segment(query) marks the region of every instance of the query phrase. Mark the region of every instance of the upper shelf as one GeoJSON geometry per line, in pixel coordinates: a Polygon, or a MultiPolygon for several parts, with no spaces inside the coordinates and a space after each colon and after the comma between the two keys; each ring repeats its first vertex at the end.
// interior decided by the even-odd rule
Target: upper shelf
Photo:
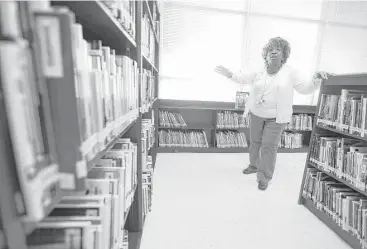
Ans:
{"type": "Polygon", "coordinates": [[[132,36],[129,34],[112,14],[111,12],[104,4],[97,0],[90,1],[52,1],[52,5],[58,5],[65,6],[75,13],[76,18],[77,22],[81,24],[85,29],[101,38],[103,43],[108,45],[117,50],[128,47],[132,48],[136,47],[136,43],[132,36]]]}

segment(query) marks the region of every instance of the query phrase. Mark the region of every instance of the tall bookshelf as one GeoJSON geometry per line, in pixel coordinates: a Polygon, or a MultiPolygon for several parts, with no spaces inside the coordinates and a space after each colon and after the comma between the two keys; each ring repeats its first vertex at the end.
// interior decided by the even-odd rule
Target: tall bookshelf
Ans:
{"type": "MultiPolygon", "coordinates": [[[[156,141],[159,141],[159,131],[181,131],[185,132],[190,131],[197,131],[204,132],[207,140],[208,146],[204,147],[199,147],[167,146],[163,147],[159,145],[155,149],[157,153],[240,153],[244,153],[248,152],[248,147],[250,143],[250,137],[248,125],[228,127],[229,126],[220,127],[218,123],[218,113],[228,112],[232,113],[236,113],[237,117],[242,116],[243,110],[236,109],[234,103],[224,102],[196,101],[172,100],[159,99],[155,105],[156,112],[165,111],[172,113],[179,113],[187,125],[183,127],[179,127],[165,126],[161,125],[159,120],[157,121],[158,127],[156,127],[156,141]],[[245,134],[247,147],[219,147],[216,134],[221,131],[224,132],[241,132],[245,134]]],[[[307,129],[305,127],[296,129],[291,127],[288,127],[285,132],[300,134],[301,139],[299,148],[279,148],[279,153],[307,153],[312,126],[307,129]]],[[[313,120],[316,108],[315,106],[310,106],[296,105],[293,107],[294,115],[306,115],[310,117],[308,121],[313,120]]]]}
{"type": "Polygon", "coordinates": [[[161,5],[158,1],[93,1],[9,1],[0,3],[0,72],[1,94],[0,109],[2,116],[0,127],[1,144],[0,149],[1,170],[0,181],[0,248],[15,249],[25,249],[32,245],[48,244],[64,243],[72,237],[75,248],[100,249],[124,248],[139,249],[145,218],[151,209],[152,189],[151,185],[156,157],[153,149],[156,145],[154,133],[157,119],[153,108],[158,96],[161,5]],[[113,186],[113,194],[107,187],[105,195],[95,192],[98,186],[113,186]],[[38,202],[32,200],[32,191],[38,194],[38,202]],[[29,130],[36,133],[28,143],[29,130]],[[81,215],[76,212],[77,207],[86,212],[81,215]],[[108,219],[107,213],[118,215],[108,219]],[[72,210],[67,217],[64,210],[72,210]],[[17,82],[22,88],[14,88],[17,82]],[[28,109],[20,104],[28,103],[28,109]],[[45,241],[47,237],[56,239],[45,241]]]}
{"type": "Polygon", "coordinates": [[[304,206],[345,241],[353,248],[365,248],[367,244],[367,238],[365,232],[367,221],[363,210],[367,210],[366,199],[367,199],[366,178],[367,161],[365,161],[367,142],[366,132],[367,92],[367,74],[354,74],[352,75],[343,75],[331,76],[326,80],[321,85],[314,126],[311,136],[310,149],[307,158],[298,203],[304,206]]]}

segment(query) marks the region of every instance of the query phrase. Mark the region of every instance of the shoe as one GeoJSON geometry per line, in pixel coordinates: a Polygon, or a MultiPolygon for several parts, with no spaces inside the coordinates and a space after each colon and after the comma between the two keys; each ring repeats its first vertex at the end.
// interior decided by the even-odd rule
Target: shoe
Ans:
{"type": "Polygon", "coordinates": [[[268,183],[266,182],[260,181],[258,184],[258,188],[261,190],[266,190],[268,186],[268,183]]]}
{"type": "Polygon", "coordinates": [[[250,166],[248,167],[241,172],[244,174],[252,174],[257,172],[257,168],[253,167],[254,166],[250,166]]]}

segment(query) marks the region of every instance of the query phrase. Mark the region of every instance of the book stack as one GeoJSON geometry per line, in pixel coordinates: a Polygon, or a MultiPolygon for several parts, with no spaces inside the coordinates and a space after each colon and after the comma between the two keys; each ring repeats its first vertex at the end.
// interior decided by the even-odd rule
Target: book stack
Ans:
{"type": "Polygon", "coordinates": [[[216,133],[216,142],[217,148],[243,148],[248,147],[245,133],[241,132],[227,131],[221,131],[216,133]]]}
{"type": "MultiPolygon", "coordinates": [[[[15,249],[38,248],[122,249],[136,248],[139,235],[129,236],[129,232],[138,231],[144,226],[142,217],[151,206],[152,192],[152,171],[155,161],[155,155],[148,155],[149,149],[154,146],[154,119],[144,120],[138,109],[148,101],[154,100],[158,71],[153,78],[151,72],[145,70],[135,61],[141,61],[141,35],[136,35],[138,40],[134,42],[129,33],[135,37],[135,28],[141,31],[140,22],[135,23],[135,13],[142,13],[142,3],[135,1],[91,1],[91,9],[85,10],[83,2],[59,1],[0,1],[0,92],[1,96],[0,107],[2,119],[0,123],[1,152],[0,248],[15,249]],[[118,43],[110,42],[113,37],[122,38],[118,43]],[[144,74],[145,82],[140,82],[139,77],[144,74]],[[147,195],[136,190],[142,187],[147,195]],[[118,28],[118,21],[123,25],[125,29],[118,28]],[[124,38],[131,42],[125,45],[124,38]],[[142,84],[143,93],[138,91],[142,84]]],[[[148,116],[156,117],[152,111],[148,116]]]]}
{"type": "Polygon", "coordinates": [[[138,74],[137,63],[128,57],[117,55],[114,49],[102,45],[102,41],[90,41],[88,42],[83,39],[82,26],[78,24],[74,24],[75,44],[75,51],[77,52],[75,66],[77,88],[79,121],[81,125],[82,141],[86,141],[83,147],[83,154],[88,159],[93,157],[112,140],[115,136],[119,134],[119,127],[131,117],[127,116],[132,110],[131,114],[133,118],[138,107],[138,74]],[[92,146],[92,150],[88,149],[92,146]]]}
{"type": "Polygon", "coordinates": [[[357,139],[329,136],[316,135],[311,145],[310,156],[310,161],[316,168],[332,174],[341,179],[347,182],[356,188],[364,191],[366,190],[367,172],[367,143],[357,139]]]}
{"type": "Polygon", "coordinates": [[[367,118],[366,114],[367,110],[367,91],[353,90],[346,89],[342,89],[340,95],[322,94],[320,101],[320,105],[317,122],[318,125],[336,129],[336,130],[363,137],[367,136],[367,124],[366,120],[367,118]]]}
{"type": "Polygon", "coordinates": [[[299,203],[304,205],[347,242],[352,248],[367,248],[367,206],[365,202],[367,194],[367,140],[365,135],[366,125],[367,94],[366,81],[367,75],[361,74],[359,75],[336,75],[329,78],[321,85],[314,129],[312,135],[300,193],[299,203]]]}
{"type": "Polygon", "coordinates": [[[143,197],[143,216],[145,217],[151,210],[152,203],[153,189],[153,177],[154,169],[153,167],[152,156],[147,156],[146,164],[145,165],[143,169],[142,179],[143,197]]]}
{"type": "Polygon", "coordinates": [[[151,119],[142,119],[142,139],[144,139],[143,147],[147,149],[148,151],[154,146],[155,140],[154,131],[155,133],[154,124],[154,120],[153,118],[151,119]]]}
{"type": "Polygon", "coordinates": [[[296,115],[292,115],[292,119],[290,123],[288,123],[285,129],[288,130],[298,130],[311,131],[313,126],[313,121],[312,123],[313,116],[305,114],[300,114],[296,115]]]}
{"type": "Polygon", "coordinates": [[[287,148],[291,149],[302,148],[303,146],[303,134],[299,133],[291,132],[283,132],[278,146],[280,148],[287,148]]]}
{"type": "Polygon", "coordinates": [[[178,128],[181,127],[187,127],[187,126],[181,114],[179,113],[174,112],[170,112],[163,110],[159,110],[159,126],[164,127],[178,128]]]}
{"type": "Polygon", "coordinates": [[[152,15],[153,21],[154,29],[155,33],[156,31],[157,37],[160,37],[160,22],[158,18],[159,12],[159,10],[158,1],[154,3],[153,4],[152,15]]]}
{"type": "Polygon", "coordinates": [[[155,78],[152,71],[150,70],[143,69],[142,75],[141,94],[141,103],[144,107],[144,105],[150,105],[152,102],[153,104],[155,93],[155,78]]]}
{"type": "Polygon", "coordinates": [[[249,127],[249,119],[248,115],[245,116],[241,113],[230,111],[218,111],[217,114],[217,128],[227,128],[232,129],[245,128],[249,127]]]}
{"type": "Polygon", "coordinates": [[[102,0],[101,2],[108,7],[108,8],[124,29],[135,39],[136,31],[135,22],[136,24],[136,5],[135,1],[126,0],[126,1],[111,0],[105,1],[107,0],[102,0]]]}
{"type": "Polygon", "coordinates": [[[148,60],[152,65],[155,65],[155,40],[154,31],[151,26],[150,23],[149,19],[149,15],[146,11],[143,15],[142,22],[142,53],[148,60]]]}
{"type": "Polygon", "coordinates": [[[68,248],[72,245],[76,248],[123,248],[126,243],[126,232],[124,229],[127,215],[133,200],[137,183],[137,144],[131,143],[130,139],[120,139],[111,150],[107,152],[93,168],[88,173],[88,177],[86,181],[87,191],[85,195],[75,196],[65,196],[61,201],[43,221],[37,224],[37,228],[31,234],[27,236],[27,244],[32,247],[40,246],[50,248],[56,246],[64,248],[68,248]]]}
{"type": "Polygon", "coordinates": [[[314,168],[309,168],[306,170],[305,181],[302,191],[303,198],[311,200],[316,208],[324,213],[343,230],[359,240],[362,248],[366,248],[367,244],[367,230],[365,229],[367,225],[367,200],[365,196],[355,191],[322,172],[314,168]]]}
{"type": "Polygon", "coordinates": [[[143,217],[145,217],[150,210],[152,201],[152,180],[154,171],[153,167],[152,156],[148,154],[150,153],[150,149],[154,146],[155,142],[154,121],[153,119],[143,119],[142,122],[142,178],[143,200],[143,217]]]}
{"type": "Polygon", "coordinates": [[[188,147],[209,148],[208,144],[206,134],[203,130],[199,131],[200,130],[190,131],[184,131],[160,130],[158,135],[159,141],[159,146],[162,147],[188,147]]]}

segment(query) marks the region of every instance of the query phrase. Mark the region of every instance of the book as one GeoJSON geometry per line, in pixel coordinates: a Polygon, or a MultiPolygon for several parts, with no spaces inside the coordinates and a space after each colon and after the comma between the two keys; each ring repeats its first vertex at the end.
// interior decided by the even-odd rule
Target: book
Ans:
{"type": "Polygon", "coordinates": [[[206,134],[203,130],[192,131],[188,130],[189,131],[184,131],[160,130],[158,133],[158,142],[160,147],[191,147],[208,148],[209,146],[207,141],[206,134]]]}
{"type": "Polygon", "coordinates": [[[238,92],[240,91],[236,92],[236,95],[235,108],[238,109],[244,110],[246,107],[247,102],[249,95],[249,93],[247,92],[238,92]]]}
{"type": "Polygon", "coordinates": [[[60,168],[55,157],[52,153],[50,147],[49,135],[41,123],[45,121],[43,114],[40,110],[42,109],[36,84],[35,79],[29,46],[26,40],[19,40],[16,42],[4,41],[0,41],[0,60],[1,84],[4,100],[11,140],[18,176],[28,219],[37,221],[43,218],[48,207],[52,202],[53,198],[57,195],[60,185],[60,181],[58,173],[60,168]],[[14,59],[16,63],[11,63],[14,59]]]}
{"type": "Polygon", "coordinates": [[[248,147],[245,133],[244,132],[232,131],[220,131],[216,133],[216,147],[221,148],[243,148],[248,147]]]}

